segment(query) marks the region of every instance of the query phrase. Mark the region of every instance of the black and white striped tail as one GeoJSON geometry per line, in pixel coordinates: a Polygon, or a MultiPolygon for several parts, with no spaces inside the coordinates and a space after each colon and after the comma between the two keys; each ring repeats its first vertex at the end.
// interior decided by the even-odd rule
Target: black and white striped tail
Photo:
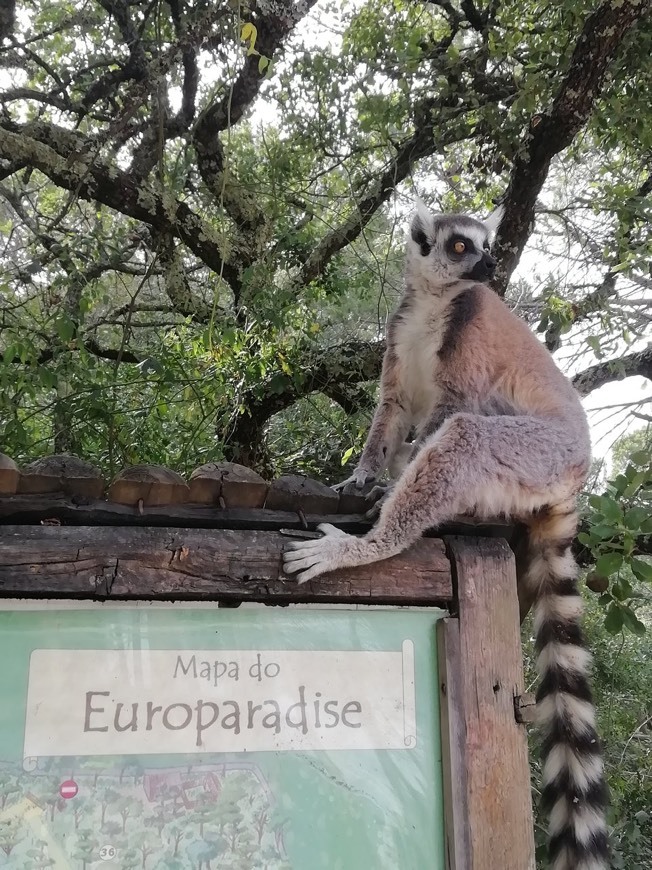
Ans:
{"type": "Polygon", "coordinates": [[[534,619],[538,668],[540,683],[537,694],[537,716],[543,731],[543,805],[549,816],[549,853],[551,870],[606,870],[609,866],[606,820],[607,792],[604,777],[602,751],[595,724],[595,712],[588,678],[592,658],[584,644],[581,626],[583,603],[576,584],[577,568],[570,549],[577,522],[575,510],[566,505],[542,511],[530,527],[528,581],[536,592],[534,619]]]}

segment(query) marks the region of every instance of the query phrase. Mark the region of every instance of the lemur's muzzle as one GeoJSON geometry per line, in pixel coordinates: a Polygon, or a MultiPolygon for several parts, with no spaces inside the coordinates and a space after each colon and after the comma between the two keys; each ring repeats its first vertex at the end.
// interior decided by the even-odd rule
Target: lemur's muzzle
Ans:
{"type": "Polygon", "coordinates": [[[497,263],[497,261],[490,254],[485,252],[471,270],[462,277],[473,279],[474,280],[483,281],[489,279],[494,275],[497,263]]]}

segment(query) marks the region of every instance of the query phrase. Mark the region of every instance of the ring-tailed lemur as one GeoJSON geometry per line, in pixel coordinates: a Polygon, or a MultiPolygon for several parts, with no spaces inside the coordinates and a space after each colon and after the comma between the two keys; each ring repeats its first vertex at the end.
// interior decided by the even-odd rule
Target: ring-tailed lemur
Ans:
{"type": "Polygon", "coordinates": [[[378,523],[364,537],[352,537],[327,524],[319,527],[324,537],[292,544],[284,555],[285,569],[303,583],[329,570],[373,562],[400,553],[430,528],[472,510],[479,516],[509,515],[528,524],[528,565],[523,580],[535,604],[535,627],[540,683],[537,695],[538,716],[544,730],[544,801],[550,811],[549,849],[554,870],[604,870],[607,866],[606,794],[601,753],[588,678],[590,656],[583,643],[580,623],[583,604],[576,585],[576,567],[570,550],[577,523],[575,498],[586,477],[590,460],[589,428],[577,394],[529,329],[484,282],[492,276],[496,263],[489,252],[489,237],[499,219],[495,213],[485,223],[462,215],[433,215],[420,203],[408,239],[404,295],[388,326],[379,402],[363,454],[353,476],[342,484],[357,487],[375,479],[398,457],[409,455],[409,461],[381,507],[378,523]],[[406,448],[405,439],[411,426],[418,430],[414,447],[406,448]]]}

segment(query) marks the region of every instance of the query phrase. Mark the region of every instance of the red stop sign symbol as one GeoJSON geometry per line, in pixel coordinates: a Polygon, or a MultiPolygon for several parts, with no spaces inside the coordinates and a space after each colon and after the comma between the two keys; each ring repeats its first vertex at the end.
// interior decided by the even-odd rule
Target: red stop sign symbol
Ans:
{"type": "Polygon", "coordinates": [[[77,795],[78,791],[78,787],[77,783],[73,780],[67,780],[62,782],[59,788],[59,793],[62,798],[67,799],[73,798],[77,795]]]}

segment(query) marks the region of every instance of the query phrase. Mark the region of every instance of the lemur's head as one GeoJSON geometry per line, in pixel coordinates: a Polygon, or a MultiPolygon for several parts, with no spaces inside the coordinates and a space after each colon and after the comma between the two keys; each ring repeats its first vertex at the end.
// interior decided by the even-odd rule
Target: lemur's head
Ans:
{"type": "Polygon", "coordinates": [[[427,285],[435,285],[463,279],[485,281],[490,280],[495,271],[496,261],[490,254],[490,244],[491,238],[502,217],[502,207],[497,208],[484,222],[469,216],[458,214],[434,214],[419,200],[411,224],[408,245],[408,268],[412,278],[422,281],[427,285]]]}

